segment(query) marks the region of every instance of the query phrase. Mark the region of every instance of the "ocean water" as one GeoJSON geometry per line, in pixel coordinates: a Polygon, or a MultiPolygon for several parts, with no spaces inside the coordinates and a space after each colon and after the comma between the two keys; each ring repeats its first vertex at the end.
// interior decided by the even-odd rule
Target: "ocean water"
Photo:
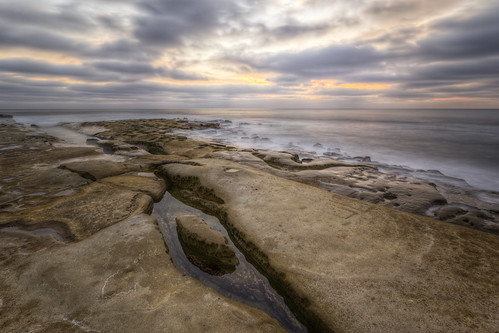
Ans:
{"type": "Polygon", "coordinates": [[[428,179],[432,175],[463,183],[478,189],[499,191],[499,110],[462,109],[299,109],[168,109],[164,110],[1,110],[0,112],[14,115],[15,121],[42,126],[52,126],[60,122],[66,122],[145,118],[187,118],[191,120],[222,121],[220,129],[209,129],[194,133],[199,137],[212,139],[246,147],[297,152],[301,156],[313,156],[318,157],[333,153],[344,159],[369,156],[371,160],[390,165],[401,166],[428,179]]]}

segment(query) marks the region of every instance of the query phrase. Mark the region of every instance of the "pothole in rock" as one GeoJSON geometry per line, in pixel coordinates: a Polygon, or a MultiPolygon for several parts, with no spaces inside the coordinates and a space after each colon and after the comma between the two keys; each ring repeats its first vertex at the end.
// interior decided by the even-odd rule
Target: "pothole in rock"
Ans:
{"type": "Polygon", "coordinates": [[[187,205],[173,197],[170,193],[166,192],[162,200],[154,205],[153,215],[158,221],[159,226],[169,250],[169,254],[178,270],[185,274],[197,279],[206,285],[214,289],[226,297],[264,311],[279,322],[285,329],[291,332],[307,332],[306,328],[300,323],[286,305],[283,298],[272,288],[267,278],[260,273],[253,265],[248,262],[244,256],[233,243],[225,229],[216,217],[208,215],[197,209],[187,205]],[[200,217],[213,230],[220,232],[227,240],[229,245],[234,251],[239,262],[233,272],[217,276],[206,273],[189,261],[184,252],[178,236],[176,218],[187,215],[200,217]]]}

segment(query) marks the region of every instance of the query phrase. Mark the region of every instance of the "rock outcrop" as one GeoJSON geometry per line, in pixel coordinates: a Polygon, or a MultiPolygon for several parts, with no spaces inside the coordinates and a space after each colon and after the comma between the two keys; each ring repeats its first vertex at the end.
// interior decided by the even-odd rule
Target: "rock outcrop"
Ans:
{"type": "Polygon", "coordinates": [[[223,275],[234,271],[239,262],[234,251],[223,234],[210,228],[203,219],[193,215],[185,215],[176,217],[178,236],[183,249],[188,259],[202,270],[213,275],[223,275]]]}
{"type": "MultiPolygon", "coordinates": [[[[285,332],[275,320],[258,310],[227,299],[189,276],[183,276],[173,265],[165,247],[164,241],[154,219],[147,215],[139,214],[100,231],[80,242],[68,245],[58,245],[26,255],[18,252],[10,255],[16,258],[7,266],[2,262],[0,272],[0,331],[5,332],[226,332],[285,332]]],[[[15,241],[16,236],[0,231],[0,248],[4,248],[8,242],[15,241]]]]}
{"type": "Polygon", "coordinates": [[[57,139],[7,120],[0,123],[0,331],[5,332],[232,332],[285,332],[278,322],[259,310],[228,299],[194,279],[183,275],[174,267],[155,219],[145,214],[151,212],[153,200],[161,197],[165,189],[165,182],[150,173],[131,172],[163,162],[151,157],[129,165],[123,160],[101,155],[92,147],[58,147],[57,139]],[[62,164],[73,166],[66,169],[58,168],[62,164]]]}
{"type": "Polygon", "coordinates": [[[139,173],[133,174],[122,175],[104,178],[100,182],[111,184],[123,188],[136,191],[142,192],[148,195],[156,202],[160,200],[164,194],[166,190],[166,185],[163,179],[158,179],[153,173],[139,173]]]}
{"type": "Polygon", "coordinates": [[[499,240],[498,236],[406,213],[331,193],[299,183],[283,179],[241,164],[215,159],[197,159],[192,165],[170,164],[161,167],[162,171],[187,199],[217,212],[245,252],[252,260],[258,263],[291,303],[298,314],[313,331],[358,332],[445,332],[494,332],[499,322],[499,302],[497,297],[499,268],[499,240]]]}
{"type": "Polygon", "coordinates": [[[140,171],[140,168],[136,165],[125,163],[121,163],[103,159],[93,159],[91,160],[78,161],[62,164],[60,167],[77,173],[83,177],[89,179],[93,181],[108,177],[114,176],[134,171],[140,171]]]}

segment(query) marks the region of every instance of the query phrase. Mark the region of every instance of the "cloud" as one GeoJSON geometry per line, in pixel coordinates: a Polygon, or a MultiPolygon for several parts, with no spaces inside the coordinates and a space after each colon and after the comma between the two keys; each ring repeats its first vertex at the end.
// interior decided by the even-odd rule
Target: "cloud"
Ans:
{"type": "Polygon", "coordinates": [[[142,79],[154,77],[164,77],[173,78],[179,80],[203,80],[204,78],[200,76],[165,67],[154,67],[147,63],[139,62],[109,61],[100,61],[88,62],[81,65],[55,65],[50,63],[28,59],[17,58],[11,59],[0,59],[0,72],[23,74],[31,76],[43,76],[78,79],[93,82],[109,82],[113,81],[124,82],[136,81],[142,79]]]}
{"type": "Polygon", "coordinates": [[[369,5],[366,10],[369,13],[375,15],[384,15],[382,16],[388,15],[392,16],[396,15],[399,16],[407,13],[412,12],[417,9],[421,6],[421,2],[417,1],[375,1],[369,5]]]}
{"type": "Polygon", "coordinates": [[[121,73],[133,74],[140,75],[146,75],[157,74],[162,71],[154,67],[149,64],[145,63],[138,63],[119,61],[96,61],[87,64],[99,70],[121,73]]]}
{"type": "Polygon", "coordinates": [[[288,101],[303,101],[303,105],[315,102],[307,97],[320,95],[323,105],[332,100],[368,105],[372,102],[428,101],[438,98],[476,97],[489,100],[489,105],[498,102],[499,44],[495,42],[499,33],[499,6],[488,0],[473,3],[462,0],[407,0],[399,1],[385,0],[338,2],[323,0],[282,1],[272,0],[108,0],[104,1],[48,0],[42,2],[34,0],[4,0],[0,5],[0,106],[17,100],[22,103],[34,100],[73,103],[132,103],[160,106],[164,103],[177,103],[184,106],[213,106],[234,105],[238,102],[264,106],[273,98],[273,106],[288,101]],[[243,82],[245,77],[269,84],[264,86],[228,83],[243,82]],[[329,80],[336,83],[330,87],[314,86],[313,80],[329,80]],[[353,87],[387,87],[383,89],[354,89],[353,87]],[[56,64],[60,58],[71,64],[56,64]]]}
{"type": "Polygon", "coordinates": [[[90,79],[94,81],[107,81],[110,79],[117,79],[118,77],[114,76],[108,77],[102,76],[93,72],[82,66],[74,65],[54,65],[49,63],[31,60],[29,59],[16,58],[14,59],[0,59],[0,71],[12,73],[20,73],[32,75],[40,75],[51,76],[68,77],[90,79]]]}
{"type": "Polygon", "coordinates": [[[497,19],[499,16],[499,6],[488,8],[488,10],[475,16],[465,18],[455,17],[449,18],[438,22],[431,26],[431,35],[423,40],[419,44],[419,55],[428,60],[443,60],[447,61],[455,59],[461,59],[472,58],[476,59],[480,57],[495,56],[499,56],[499,43],[497,43],[497,36],[499,36],[499,26],[497,19]]]}
{"type": "Polygon", "coordinates": [[[274,40],[291,39],[299,37],[303,35],[310,34],[321,34],[329,31],[333,27],[329,24],[322,23],[316,24],[311,24],[307,25],[299,23],[293,22],[295,23],[290,23],[273,28],[263,27],[262,32],[267,40],[274,40]]]}
{"type": "Polygon", "coordinates": [[[77,32],[87,31],[96,27],[96,23],[88,17],[80,14],[75,6],[38,6],[30,4],[20,5],[18,1],[7,1],[0,4],[0,20],[12,27],[12,25],[27,27],[32,27],[45,30],[50,29],[59,31],[62,30],[66,32],[70,31],[77,32]]]}
{"type": "Polygon", "coordinates": [[[126,74],[137,75],[147,77],[156,76],[167,77],[179,80],[205,80],[202,76],[186,73],[179,70],[166,67],[154,67],[148,63],[140,62],[110,61],[96,61],[86,64],[98,70],[126,74]]]}
{"type": "Polygon", "coordinates": [[[49,33],[31,27],[13,28],[0,22],[0,43],[3,49],[8,46],[31,48],[52,51],[56,51],[72,53],[77,53],[81,50],[87,49],[89,46],[80,42],[76,42],[72,39],[61,34],[49,33]]]}
{"type": "Polygon", "coordinates": [[[236,14],[237,10],[237,6],[235,2],[222,0],[215,1],[193,0],[146,0],[138,2],[138,6],[143,9],[146,15],[137,18],[134,33],[136,38],[145,43],[158,44],[169,46],[179,45],[187,37],[204,35],[210,32],[225,20],[236,14]]]}
{"type": "Polygon", "coordinates": [[[385,55],[374,48],[367,46],[339,45],[332,45],[327,47],[318,49],[311,49],[296,53],[283,53],[262,59],[252,64],[253,67],[260,68],[277,72],[310,78],[316,78],[329,77],[348,73],[354,70],[356,71],[368,68],[373,69],[379,66],[385,55]]]}

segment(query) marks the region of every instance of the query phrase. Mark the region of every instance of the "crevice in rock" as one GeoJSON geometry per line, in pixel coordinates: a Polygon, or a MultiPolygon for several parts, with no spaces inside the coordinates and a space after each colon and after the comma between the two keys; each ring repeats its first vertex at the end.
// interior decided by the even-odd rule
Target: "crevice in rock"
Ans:
{"type": "Polygon", "coordinates": [[[162,177],[166,177],[171,186],[169,190],[175,198],[190,206],[194,207],[206,213],[217,217],[226,230],[230,238],[238,249],[242,252],[248,261],[263,275],[268,279],[271,285],[284,299],[289,308],[300,322],[305,325],[309,331],[314,332],[331,331],[331,328],[309,308],[310,302],[306,296],[297,293],[286,280],[286,276],[274,268],[270,262],[266,254],[261,251],[255,244],[247,240],[244,234],[236,228],[229,218],[223,206],[223,200],[215,196],[212,189],[208,189],[208,193],[214,194],[206,197],[206,188],[200,185],[199,179],[195,177],[171,177],[165,174],[161,174],[162,177]]]}
{"type": "MultiPolygon", "coordinates": [[[[289,306],[288,302],[284,300],[280,301],[282,304],[272,302],[273,297],[282,297],[282,292],[276,288],[276,284],[271,282],[268,276],[262,268],[244,248],[238,243],[238,239],[232,233],[233,228],[227,224],[227,215],[222,207],[221,199],[217,198],[217,202],[196,196],[196,198],[192,197],[198,192],[191,191],[171,184],[171,179],[166,179],[171,185],[165,195],[174,200],[177,200],[187,207],[201,212],[206,216],[211,216],[219,221],[221,230],[223,230],[232,243],[232,245],[238,254],[238,258],[240,262],[234,273],[227,274],[220,276],[212,276],[207,273],[201,272],[201,276],[196,276],[190,275],[221,293],[225,296],[237,301],[244,303],[264,311],[279,321],[281,325],[291,332],[306,332],[306,328],[302,325],[301,320],[289,306]],[[262,282],[258,282],[258,277],[254,275],[259,273],[269,286],[265,288],[271,288],[264,292],[259,294],[257,289],[262,288],[262,282]],[[225,279],[226,286],[218,286],[210,279],[219,279],[225,279]],[[246,282],[242,279],[248,279],[249,283],[253,283],[257,282],[256,286],[251,287],[246,292],[244,285],[246,282]],[[264,300],[269,296],[271,300],[264,300]],[[248,268],[251,273],[247,274],[248,268]],[[287,311],[288,315],[282,314],[287,311]],[[235,279],[231,282],[227,282],[233,279],[235,279]],[[281,309],[282,305],[286,307],[281,309]],[[251,264],[251,268],[247,267],[251,264]]],[[[162,217],[157,215],[168,215],[168,211],[162,211],[161,202],[156,204],[153,216],[157,217],[159,223],[166,241],[166,237],[162,217]]],[[[175,256],[176,246],[167,243],[174,264],[178,259],[174,259],[175,256]]],[[[194,179],[188,179],[189,184],[199,184],[194,179]]],[[[180,267],[175,264],[179,270],[185,274],[185,267],[180,267]]],[[[169,230],[169,234],[174,234],[178,239],[178,236],[175,230],[169,230]]],[[[202,187],[196,187],[203,192],[202,187]]],[[[179,243],[182,252],[184,251],[179,243]]],[[[216,196],[211,196],[211,198],[216,198],[216,196]]]]}

